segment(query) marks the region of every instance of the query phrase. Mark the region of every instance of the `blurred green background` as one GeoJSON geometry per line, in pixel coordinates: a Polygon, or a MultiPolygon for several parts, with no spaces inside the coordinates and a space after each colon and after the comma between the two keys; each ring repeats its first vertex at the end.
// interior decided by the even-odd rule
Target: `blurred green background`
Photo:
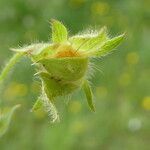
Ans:
{"type": "Polygon", "coordinates": [[[33,114],[30,111],[38,95],[39,89],[37,79],[32,76],[36,72],[27,58],[23,58],[15,67],[10,76],[1,90],[1,107],[6,106],[12,106],[19,103],[23,106],[17,110],[10,125],[9,131],[0,139],[0,150],[79,150],[150,150],[150,67],[150,46],[149,42],[150,28],[150,4],[148,0],[0,0],[0,68],[2,69],[5,63],[13,54],[9,49],[11,47],[16,47],[35,42],[48,41],[50,38],[50,30],[49,19],[54,18],[60,20],[70,29],[70,35],[74,34],[91,27],[101,27],[106,25],[112,36],[126,31],[126,40],[117,49],[114,53],[105,57],[95,61],[97,66],[103,72],[96,71],[94,78],[91,80],[93,84],[93,90],[95,98],[96,114],[91,113],[87,107],[86,100],[82,92],[76,92],[67,105],[65,102],[65,98],[59,99],[57,105],[61,118],[61,122],[57,124],[50,124],[47,116],[40,114],[33,114]]]}

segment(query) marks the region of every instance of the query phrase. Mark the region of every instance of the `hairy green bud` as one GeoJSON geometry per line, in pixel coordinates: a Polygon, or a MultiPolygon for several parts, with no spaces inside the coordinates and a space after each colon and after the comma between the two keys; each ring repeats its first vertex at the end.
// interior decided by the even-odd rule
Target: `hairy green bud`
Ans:
{"type": "MultiPolygon", "coordinates": [[[[41,83],[41,94],[32,109],[32,111],[36,111],[42,108],[48,113],[50,117],[52,122],[54,122],[59,119],[58,113],[54,105],[56,97],[69,95],[78,89],[83,89],[85,93],[87,100],[89,106],[92,111],[95,111],[95,107],[93,101],[93,96],[92,91],[87,78],[91,73],[89,72],[90,68],[90,58],[95,57],[100,57],[105,55],[109,53],[121,43],[124,38],[124,34],[118,36],[113,38],[111,38],[108,36],[106,27],[104,27],[99,31],[92,31],[88,33],[81,34],[70,37],[68,36],[68,32],[65,26],[60,22],[56,20],[51,21],[52,32],[51,43],[40,43],[34,44],[20,48],[14,49],[10,49],[19,54],[19,56],[25,55],[29,57],[33,62],[35,66],[37,71],[36,75],[40,77],[41,83]]],[[[4,74],[2,71],[2,78],[0,75],[0,79],[3,79],[4,74]]],[[[11,68],[7,68],[7,71],[11,68]]]]}

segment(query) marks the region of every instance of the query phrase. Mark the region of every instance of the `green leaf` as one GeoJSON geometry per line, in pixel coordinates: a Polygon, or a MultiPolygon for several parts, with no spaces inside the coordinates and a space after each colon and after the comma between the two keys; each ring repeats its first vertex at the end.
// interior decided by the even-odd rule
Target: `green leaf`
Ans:
{"type": "Polygon", "coordinates": [[[121,34],[123,35],[118,36],[106,41],[99,49],[100,50],[95,51],[94,53],[98,56],[102,56],[107,54],[113,50],[115,48],[123,41],[125,34],[121,34]]]}
{"type": "Polygon", "coordinates": [[[106,27],[103,27],[100,31],[99,33],[94,34],[90,33],[92,34],[79,35],[71,37],[69,40],[74,48],[76,49],[87,50],[87,51],[90,50],[95,49],[99,47],[108,39],[107,34],[106,27]]]}
{"type": "Polygon", "coordinates": [[[66,42],[68,37],[68,33],[66,27],[60,22],[56,20],[52,19],[51,21],[52,31],[52,42],[57,43],[59,43],[66,42]]]}
{"type": "Polygon", "coordinates": [[[87,100],[89,106],[92,111],[95,112],[95,108],[93,102],[93,98],[92,91],[89,84],[87,80],[85,80],[83,85],[83,89],[85,93],[87,100]]]}
{"type": "Polygon", "coordinates": [[[7,110],[0,110],[0,137],[2,137],[8,129],[12,116],[17,108],[21,106],[19,105],[17,105],[7,110]]]}

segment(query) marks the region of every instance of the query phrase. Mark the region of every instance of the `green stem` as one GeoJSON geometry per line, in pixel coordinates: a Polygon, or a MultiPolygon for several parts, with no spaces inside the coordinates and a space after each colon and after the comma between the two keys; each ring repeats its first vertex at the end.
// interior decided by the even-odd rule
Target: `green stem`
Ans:
{"type": "Polygon", "coordinates": [[[13,54],[15,55],[11,58],[2,71],[0,75],[0,84],[2,84],[2,83],[11,69],[17,62],[24,54],[25,53],[15,53],[17,54],[13,54]]]}

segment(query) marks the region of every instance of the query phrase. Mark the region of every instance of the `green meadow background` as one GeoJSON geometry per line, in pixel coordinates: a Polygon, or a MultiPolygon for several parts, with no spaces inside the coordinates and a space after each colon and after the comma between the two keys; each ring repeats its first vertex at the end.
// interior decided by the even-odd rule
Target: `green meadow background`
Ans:
{"type": "Polygon", "coordinates": [[[99,71],[97,70],[92,80],[93,86],[94,97],[96,108],[96,114],[89,111],[83,91],[76,92],[67,104],[67,98],[58,99],[56,104],[61,118],[60,123],[50,124],[47,116],[37,113],[33,115],[30,111],[39,93],[38,80],[33,76],[35,71],[29,59],[23,58],[14,68],[0,92],[1,107],[12,106],[19,103],[22,106],[16,111],[11,123],[8,131],[0,140],[0,150],[150,150],[150,57],[150,10],[149,8],[150,4],[148,0],[0,0],[0,70],[13,54],[8,48],[21,46],[35,42],[50,41],[50,33],[51,33],[49,21],[52,17],[61,21],[69,28],[70,35],[72,35],[92,27],[99,28],[103,26],[107,26],[111,35],[117,35],[126,31],[126,38],[122,44],[112,54],[100,59],[94,60],[99,71]]]}

